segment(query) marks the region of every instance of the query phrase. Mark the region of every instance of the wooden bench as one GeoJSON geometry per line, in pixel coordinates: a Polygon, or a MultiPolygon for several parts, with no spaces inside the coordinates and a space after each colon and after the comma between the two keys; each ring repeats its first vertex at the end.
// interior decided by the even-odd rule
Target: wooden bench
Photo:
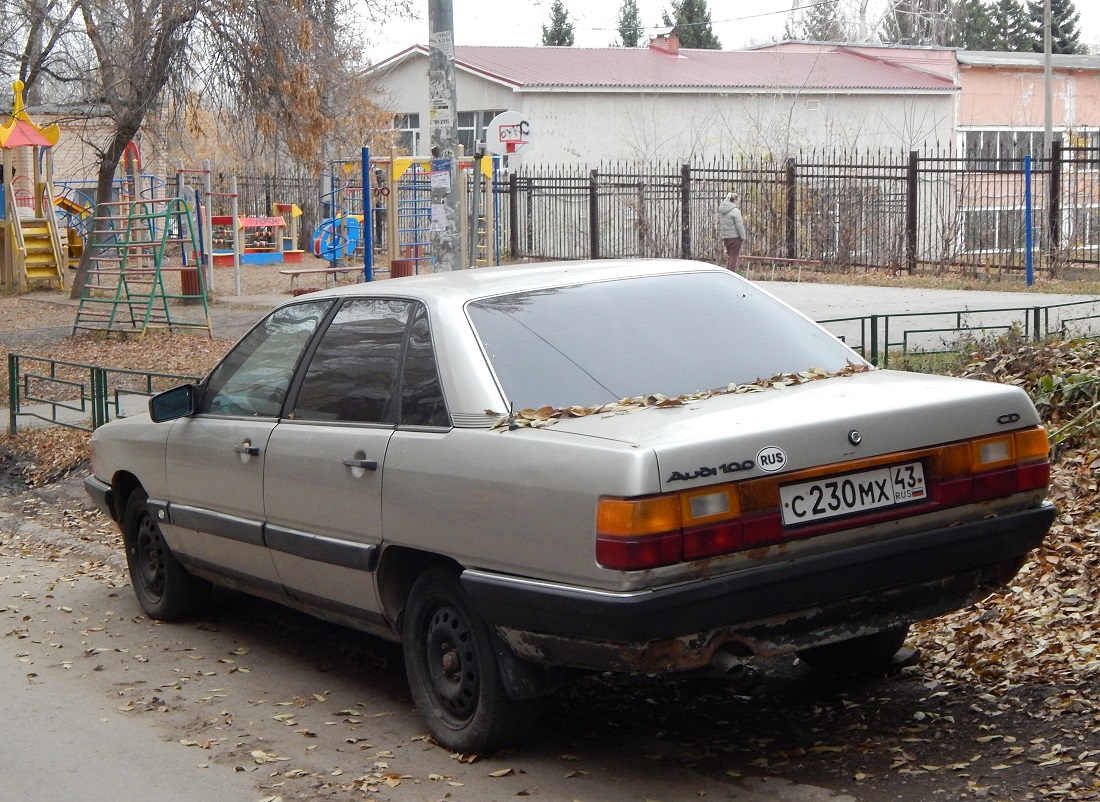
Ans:
{"type": "Polygon", "coordinates": [[[291,268],[281,269],[279,273],[291,276],[291,290],[296,289],[298,280],[301,275],[310,274],[325,274],[326,287],[330,276],[335,283],[336,275],[352,272],[362,273],[363,267],[356,267],[344,266],[346,267],[304,268],[291,268]]]}

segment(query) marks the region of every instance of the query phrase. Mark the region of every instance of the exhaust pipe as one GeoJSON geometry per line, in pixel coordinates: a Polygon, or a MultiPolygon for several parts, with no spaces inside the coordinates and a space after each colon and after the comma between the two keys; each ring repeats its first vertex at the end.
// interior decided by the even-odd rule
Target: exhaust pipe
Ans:
{"type": "Polygon", "coordinates": [[[710,661],[710,669],[721,676],[730,678],[739,676],[746,672],[747,668],[743,661],[725,648],[719,648],[714,652],[710,661]]]}

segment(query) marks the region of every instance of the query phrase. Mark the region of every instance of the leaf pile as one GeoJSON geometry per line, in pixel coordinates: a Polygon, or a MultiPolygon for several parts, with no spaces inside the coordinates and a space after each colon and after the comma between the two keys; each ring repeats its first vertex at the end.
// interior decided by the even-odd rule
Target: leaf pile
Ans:
{"type": "Polygon", "coordinates": [[[1020,386],[1032,396],[1054,440],[1051,497],[1060,512],[1043,547],[1035,553],[1005,592],[996,594],[977,606],[919,626],[920,645],[925,649],[924,670],[952,683],[973,683],[996,690],[1027,684],[1055,686],[1059,689],[1042,699],[1033,714],[1054,717],[1066,712],[1100,712],[1100,704],[1092,691],[1100,680],[1100,491],[1097,478],[1100,450],[1096,375],[1100,342],[1089,340],[1025,345],[1004,353],[976,355],[962,375],[1020,386]]]}
{"type": "Polygon", "coordinates": [[[14,465],[21,481],[30,487],[37,487],[58,481],[87,462],[89,433],[69,428],[54,426],[42,428],[28,428],[14,436],[7,434],[0,436],[0,463],[14,465]]]}
{"type": "Polygon", "coordinates": [[[794,386],[821,379],[845,376],[866,372],[872,368],[863,365],[850,363],[840,372],[831,372],[816,367],[802,372],[777,375],[765,380],[741,384],[730,384],[725,388],[671,397],[659,394],[631,397],[607,404],[588,406],[573,406],[558,408],[546,406],[537,409],[525,409],[509,416],[490,410],[485,411],[488,416],[500,416],[492,429],[543,428],[552,425],[560,420],[590,416],[620,414],[637,409],[680,407],[715,396],[754,393],[794,386]]]}
{"type": "Polygon", "coordinates": [[[1004,351],[987,354],[977,353],[960,375],[1019,386],[1029,393],[1047,426],[1052,444],[1059,453],[1064,449],[1093,444],[1099,432],[1100,414],[1100,340],[1090,339],[1073,341],[1055,341],[1039,344],[1027,344],[1004,351]]]}

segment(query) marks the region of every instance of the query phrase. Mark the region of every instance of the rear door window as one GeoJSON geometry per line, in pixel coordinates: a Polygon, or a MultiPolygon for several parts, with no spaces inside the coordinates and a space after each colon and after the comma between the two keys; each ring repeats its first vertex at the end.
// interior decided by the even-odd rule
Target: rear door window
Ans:
{"type": "Polygon", "coordinates": [[[293,410],[296,419],[396,424],[399,368],[413,303],[406,300],[380,299],[355,299],[344,302],[322,337],[305,373],[293,410]]]}
{"type": "Polygon", "coordinates": [[[450,421],[438,372],[427,313],[423,305],[418,305],[410,326],[403,369],[401,398],[401,426],[450,427],[450,421]]]}

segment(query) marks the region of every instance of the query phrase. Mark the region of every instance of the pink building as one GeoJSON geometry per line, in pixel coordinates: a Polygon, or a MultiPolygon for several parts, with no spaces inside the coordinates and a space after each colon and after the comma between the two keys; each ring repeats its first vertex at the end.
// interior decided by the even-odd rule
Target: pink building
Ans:
{"type": "MultiPolygon", "coordinates": [[[[1044,124],[1044,56],[1036,53],[966,51],[953,48],[828,44],[785,42],[759,49],[792,52],[850,52],[871,56],[911,69],[950,79],[958,88],[954,124],[954,145],[961,154],[990,161],[1041,154],[1044,124]]],[[[1078,147],[1100,147],[1100,55],[1053,55],[1052,60],[1052,118],[1054,135],[1068,145],[1078,147]]]]}

